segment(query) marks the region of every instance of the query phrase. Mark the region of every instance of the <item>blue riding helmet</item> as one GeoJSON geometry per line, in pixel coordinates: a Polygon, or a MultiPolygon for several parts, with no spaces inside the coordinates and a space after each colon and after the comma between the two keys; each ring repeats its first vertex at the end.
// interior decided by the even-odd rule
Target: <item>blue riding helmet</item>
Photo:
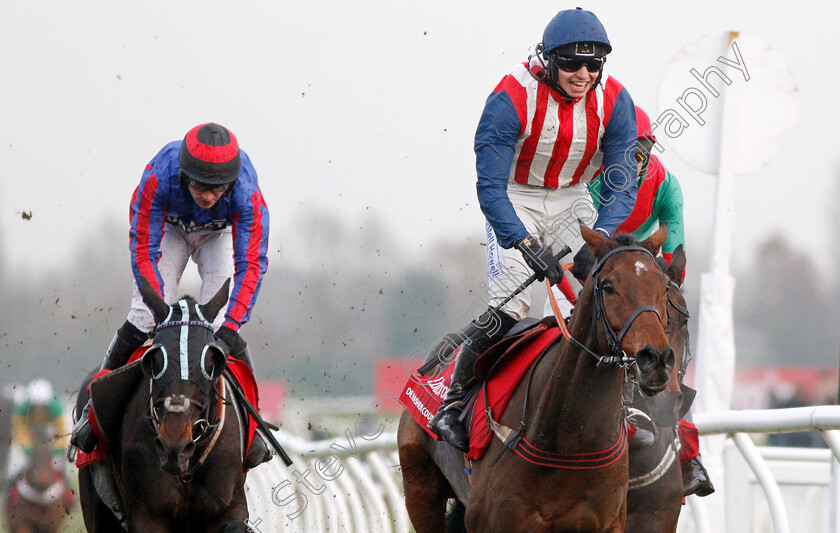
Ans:
{"type": "Polygon", "coordinates": [[[593,43],[601,46],[596,46],[596,56],[598,51],[604,55],[609,54],[612,48],[605,29],[595,13],[578,8],[561,11],[549,22],[544,31],[542,45],[542,53],[548,53],[561,46],[578,43],[593,43]]]}

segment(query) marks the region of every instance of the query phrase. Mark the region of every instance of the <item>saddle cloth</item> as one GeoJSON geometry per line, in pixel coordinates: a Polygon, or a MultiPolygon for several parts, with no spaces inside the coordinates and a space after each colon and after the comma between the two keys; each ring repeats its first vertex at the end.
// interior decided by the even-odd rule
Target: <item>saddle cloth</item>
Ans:
{"type": "MultiPolygon", "coordinates": [[[[134,352],[126,365],[114,371],[103,370],[95,375],[88,386],[92,400],[92,406],[89,417],[92,425],[99,438],[99,445],[89,454],[79,449],[75,465],[80,468],[96,461],[106,460],[110,437],[119,430],[127,403],[133,395],[143,376],[139,361],[149,346],[143,346],[134,352]]],[[[249,402],[257,409],[259,401],[257,385],[252,372],[245,362],[228,356],[227,367],[231,374],[236,380],[249,402]]],[[[246,457],[256,429],[256,422],[248,415],[248,435],[245,451],[246,457]]]]}
{"type": "MultiPolygon", "coordinates": [[[[540,323],[518,335],[507,337],[489,349],[476,363],[476,376],[480,379],[486,375],[492,362],[498,361],[484,387],[480,389],[473,405],[469,423],[470,447],[467,459],[476,460],[482,457],[491,443],[493,434],[485,417],[486,407],[490,406],[494,420],[500,418],[517,386],[536,359],[561,336],[559,328],[540,323]]],[[[442,404],[450,383],[455,364],[450,363],[442,372],[430,377],[412,375],[403,390],[399,399],[418,424],[434,438],[440,440],[427,426],[442,404]]]]}

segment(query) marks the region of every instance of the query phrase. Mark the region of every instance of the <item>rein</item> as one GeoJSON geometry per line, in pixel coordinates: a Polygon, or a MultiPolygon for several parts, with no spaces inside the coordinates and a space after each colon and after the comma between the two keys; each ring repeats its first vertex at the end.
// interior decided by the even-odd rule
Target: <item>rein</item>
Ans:
{"type": "MultiPolygon", "coordinates": [[[[490,466],[494,466],[508,448],[528,462],[541,466],[574,470],[603,468],[613,464],[623,456],[628,447],[626,426],[622,418],[618,439],[612,446],[600,451],[575,454],[559,454],[551,451],[541,450],[525,438],[525,421],[528,397],[530,393],[530,380],[536,367],[546,350],[531,367],[531,374],[528,379],[521,423],[518,429],[514,430],[494,420],[488,403],[485,409],[485,415],[489,425],[495,434],[503,443],[503,448],[490,466]]],[[[659,311],[654,306],[641,306],[632,313],[618,333],[611,326],[607,318],[600,285],[597,276],[610,256],[623,252],[643,252],[653,259],[653,254],[647,249],[637,246],[621,246],[611,250],[599,259],[592,270],[593,284],[593,319],[592,338],[595,339],[599,321],[605,330],[609,346],[613,354],[609,356],[595,353],[571,335],[566,325],[548,281],[548,294],[554,314],[564,338],[574,346],[593,356],[598,361],[597,366],[614,364],[626,369],[635,362],[635,357],[628,356],[620,347],[620,343],[635,320],[640,315],[645,312],[654,312],[662,321],[659,311]]],[[[563,269],[567,271],[572,265],[564,265],[563,269]]],[[[485,379],[485,399],[487,398],[485,379]]]]}

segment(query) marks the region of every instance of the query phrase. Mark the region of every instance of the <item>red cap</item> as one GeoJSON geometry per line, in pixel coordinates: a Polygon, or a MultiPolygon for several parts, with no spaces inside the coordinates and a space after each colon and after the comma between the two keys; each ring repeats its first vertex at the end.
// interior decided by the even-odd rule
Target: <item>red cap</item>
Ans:
{"type": "Polygon", "coordinates": [[[656,137],[652,134],[650,118],[648,116],[639,106],[635,106],[635,110],[637,126],[638,138],[647,138],[656,143],[656,137]]]}

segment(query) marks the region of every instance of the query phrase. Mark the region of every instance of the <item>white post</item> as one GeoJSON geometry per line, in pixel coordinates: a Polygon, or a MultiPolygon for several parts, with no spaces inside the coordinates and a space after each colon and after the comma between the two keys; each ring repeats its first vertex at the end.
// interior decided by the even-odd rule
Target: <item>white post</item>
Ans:
{"type": "MultiPolygon", "coordinates": [[[[735,368],[735,352],[732,309],[735,282],[729,271],[732,232],[734,179],[736,168],[739,119],[739,83],[732,83],[722,90],[722,120],[713,227],[712,253],[709,272],[702,275],[701,286],[696,369],[697,412],[729,411],[735,368]]],[[[723,456],[725,435],[703,437],[701,452],[716,488],[716,494],[706,498],[713,531],[724,531],[725,506],[723,456]]],[[[729,32],[724,57],[732,58],[731,47],[739,32],[729,32]]]]}

